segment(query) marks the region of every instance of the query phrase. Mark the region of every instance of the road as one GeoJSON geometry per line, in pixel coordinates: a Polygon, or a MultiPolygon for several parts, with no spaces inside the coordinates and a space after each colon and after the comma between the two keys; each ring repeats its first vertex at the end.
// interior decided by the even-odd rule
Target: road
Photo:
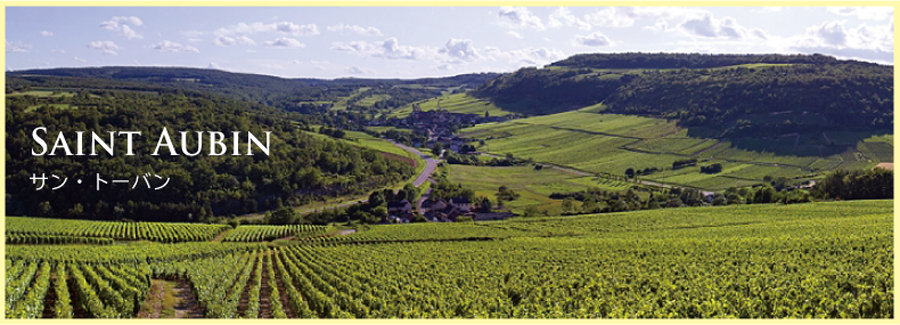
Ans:
{"type": "Polygon", "coordinates": [[[426,166],[422,173],[414,180],[413,185],[419,187],[426,182],[436,169],[438,161],[437,159],[433,159],[414,148],[395,142],[391,140],[387,140],[396,146],[404,150],[408,151],[421,157],[425,160],[426,166]]]}

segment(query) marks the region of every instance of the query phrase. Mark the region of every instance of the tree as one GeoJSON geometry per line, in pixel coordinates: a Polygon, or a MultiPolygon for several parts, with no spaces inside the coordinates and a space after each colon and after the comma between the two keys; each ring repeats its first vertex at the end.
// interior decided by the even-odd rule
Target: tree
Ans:
{"type": "Polygon", "coordinates": [[[267,213],[266,220],[266,224],[278,225],[282,225],[293,224],[297,223],[297,219],[298,215],[294,209],[286,206],[282,206],[282,207],[273,212],[267,213]]]}
{"type": "Polygon", "coordinates": [[[52,212],[52,208],[50,202],[46,201],[42,201],[39,205],[38,209],[40,216],[49,216],[52,212]]]}
{"type": "Polygon", "coordinates": [[[490,213],[492,209],[492,204],[490,200],[486,197],[482,197],[480,206],[479,211],[479,212],[486,213],[490,213]]]}
{"type": "Polygon", "coordinates": [[[406,199],[410,202],[416,202],[419,198],[420,197],[419,193],[419,189],[415,187],[412,183],[408,183],[404,186],[404,190],[406,194],[406,199]]]}
{"type": "Polygon", "coordinates": [[[382,191],[373,191],[370,195],[368,199],[368,206],[372,209],[376,208],[385,204],[386,202],[382,191]]]}
{"type": "Polygon", "coordinates": [[[630,168],[630,167],[626,169],[625,174],[628,178],[634,178],[635,176],[635,172],[634,168],[630,168]]]}
{"type": "Polygon", "coordinates": [[[383,206],[380,206],[372,210],[372,215],[380,221],[380,220],[384,220],[389,216],[387,208],[383,206]]]}
{"type": "Polygon", "coordinates": [[[754,196],[753,202],[758,204],[773,203],[773,198],[775,194],[775,189],[769,185],[765,185],[759,188],[755,191],[754,196]]]}
{"type": "Polygon", "coordinates": [[[444,149],[442,144],[439,142],[438,141],[432,148],[432,154],[435,156],[440,157],[441,153],[443,150],[444,149]]]}
{"type": "Polygon", "coordinates": [[[575,200],[571,197],[566,197],[562,202],[562,208],[564,212],[572,212],[574,209],[575,204],[575,200]]]}
{"type": "Polygon", "coordinates": [[[526,208],[524,212],[523,217],[530,218],[541,216],[541,212],[535,207],[533,206],[529,206],[531,207],[526,208]]]}

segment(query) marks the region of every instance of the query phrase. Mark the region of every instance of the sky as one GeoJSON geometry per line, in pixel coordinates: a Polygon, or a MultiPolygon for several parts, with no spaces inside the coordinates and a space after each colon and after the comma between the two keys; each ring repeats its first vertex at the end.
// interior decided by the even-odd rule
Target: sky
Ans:
{"type": "Polygon", "coordinates": [[[701,53],[816,53],[893,65],[893,7],[482,7],[475,7],[6,7],[5,49],[7,70],[62,67],[116,66],[181,66],[291,77],[334,78],[410,78],[443,76],[481,72],[511,72],[523,67],[541,66],[581,53],[656,52],[701,53]]]}

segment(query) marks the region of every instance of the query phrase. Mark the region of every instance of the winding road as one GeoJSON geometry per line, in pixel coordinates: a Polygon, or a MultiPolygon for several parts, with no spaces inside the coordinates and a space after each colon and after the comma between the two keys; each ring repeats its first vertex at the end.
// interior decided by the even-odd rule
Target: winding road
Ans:
{"type": "Polygon", "coordinates": [[[424,171],[414,180],[413,185],[419,187],[426,182],[436,169],[438,160],[430,157],[422,153],[418,150],[414,148],[395,142],[391,140],[387,140],[396,146],[402,149],[410,152],[414,154],[418,155],[425,160],[426,164],[424,171]]]}

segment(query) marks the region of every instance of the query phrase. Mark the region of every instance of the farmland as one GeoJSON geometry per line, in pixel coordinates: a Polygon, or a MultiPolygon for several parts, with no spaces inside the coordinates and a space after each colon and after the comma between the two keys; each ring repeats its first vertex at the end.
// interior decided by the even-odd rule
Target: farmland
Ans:
{"type": "Polygon", "coordinates": [[[142,243],[127,245],[6,245],[7,315],[15,318],[136,317],[141,305],[151,302],[150,287],[162,279],[185,283],[189,295],[198,301],[190,313],[213,318],[390,318],[488,317],[493,318],[727,318],[893,318],[893,202],[889,200],[782,205],[763,205],[673,209],[567,217],[520,219],[495,222],[372,226],[347,236],[299,239],[278,244],[201,242],[168,244],[142,243]]]}
{"type": "Polygon", "coordinates": [[[451,165],[449,181],[455,184],[461,184],[465,187],[475,190],[476,196],[484,196],[493,199],[500,186],[505,186],[522,196],[518,199],[504,203],[504,207],[509,208],[512,212],[521,213],[528,207],[534,207],[541,211],[546,211],[551,215],[559,215],[562,211],[561,200],[550,199],[549,195],[555,192],[572,192],[584,190],[590,187],[597,187],[610,190],[627,190],[632,184],[620,181],[602,180],[591,177],[581,176],[551,168],[536,170],[531,166],[503,167],[470,166],[462,165],[451,165]]]}
{"type": "Polygon", "coordinates": [[[659,172],[641,176],[642,179],[664,183],[716,190],[738,185],[748,185],[762,182],[765,177],[814,177],[818,173],[838,169],[861,169],[870,168],[883,161],[893,161],[892,135],[876,136],[862,132],[827,132],[795,134],[771,138],[709,138],[693,135],[691,130],[677,126],[674,120],[628,115],[594,113],[603,107],[591,107],[581,110],[497,123],[484,124],[461,130],[461,136],[486,141],[479,151],[495,154],[511,153],[517,156],[570,167],[595,174],[621,176],[628,167],[636,169],[659,168],[659,172]],[[700,165],[718,163],[725,167],[722,173],[715,174],[700,174],[700,165]],[[673,161],[697,158],[699,165],[672,170],[673,161]]]}
{"type": "MultiPolygon", "coordinates": [[[[422,111],[428,111],[442,109],[452,113],[473,114],[483,115],[487,112],[491,116],[504,116],[512,113],[511,112],[503,110],[487,101],[471,97],[464,94],[454,94],[418,102],[417,103],[422,111]]],[[[412,104],[400,108],[391,112],[390,116],[401,118],[408,116],[412,111],[412,104]]]]}

